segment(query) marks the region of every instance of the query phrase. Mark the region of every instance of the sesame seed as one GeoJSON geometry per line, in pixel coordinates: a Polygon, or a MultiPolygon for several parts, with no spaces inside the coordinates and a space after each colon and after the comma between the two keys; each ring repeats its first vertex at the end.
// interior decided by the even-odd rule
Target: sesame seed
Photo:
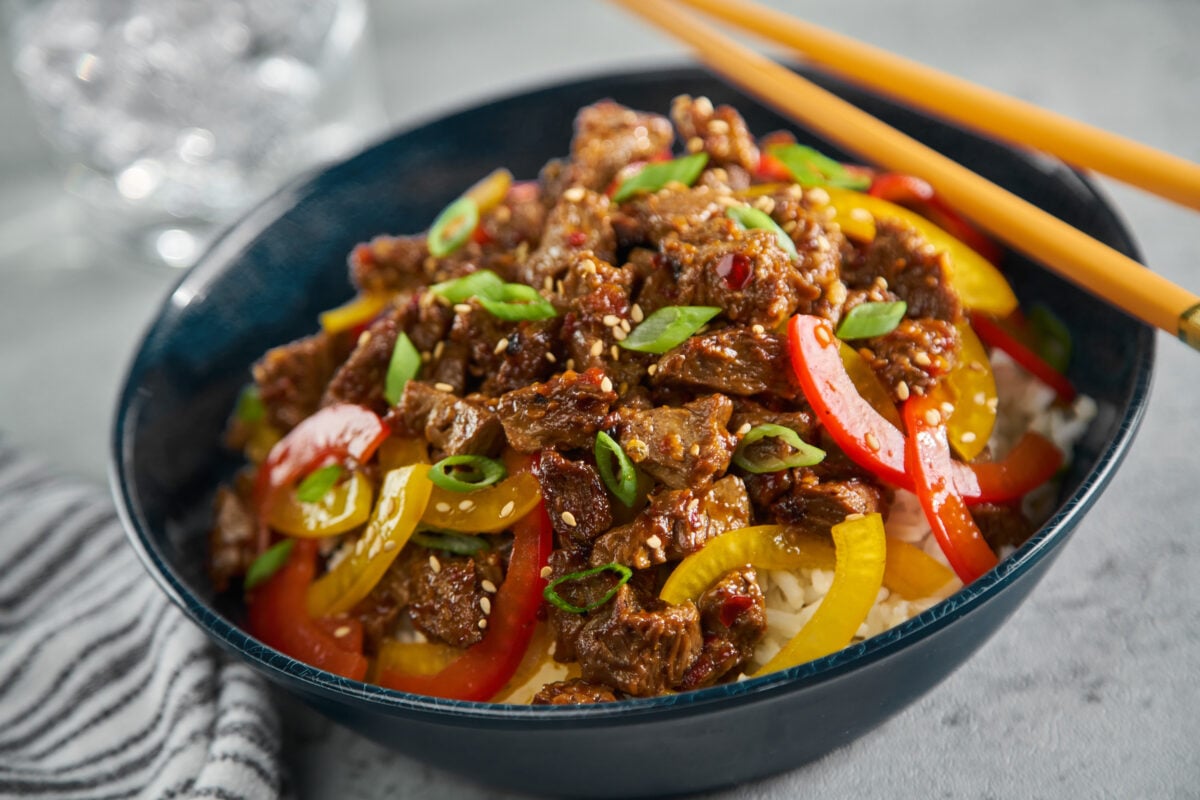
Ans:
{"type": "Polygon", "coordinates": [[[547,566],[543,566],[539,573],[540,577],[543,579],[548,579],[552,576],[552,571],[551,567],[547,566]]]}
{"type": "Polygon", "coordinates": [[[361,555],[365,547],[366,542],[366,538],[359,538],[356,543],[354,549],[355,555],[361,555]]]}
{"type": "Polygon", "coordinates": [[[650,364],[647,369],[647,375],[653,376],[657,372],[658,368],[658,364],[650,364]]]}
{"type": "Polygon", "coordinates": [[[700,117],[708,117],[712,115],[715,110],[711,101],[707,96],[699,96],[693,101],[692,106],[696,115],[700,117]]]}
{"type": "Polygon", "coordinates": [[[603,351],[604,346],[603,341],[597,340],[590,346],[590,355],[593,357],[599,357],[603,351]]]}
{"type": "Polygon", "coordinates": [[[433,352],[433,358],[441,358],[445,348],[445,341],[440,341],[436,343],[433,352]]]}
{"type": "Polygon", "coordinates": [[[507,337],[502,337],[497,342],[494,348],[494,354],[498,355],[503,353],[509,348],[509,341],[507,337]]]}
{"type": "Polygon", "coordinates": [[[644,317],[644,313],[639,304],[636,303],[632,305],[630,312],[630,317],[634,323],[639,323],[643,321],[644,317]]]}
{"type": "Polygon", "coordinates": [[[975,372],[982,373],[986,371],[984,365],[979,362],[973,360],[968,364],[968,368],[975,372]]]}
{"type": "Polygon", "coordinates": [[[389,539],[384,543],[382,548],[384,552],[391,552],[395,550],[397,546],[395,541],[389,539]]]}
{"type": "Polygon", "coordinates": [[[941,415],[937,409],[928,409],[925,413],[924,417],[927,424],[932,425],[938,425],[941,421],[941,415]]]}
{"type": "Polygon", "coordinates": [[[334,630],[333,635],[337,638],[341,638],[347,636],[351,631],[351,627],[344,625],[345,626],[340,626],[334,630]]]}
{"type": "Polygon", "coordinates": [[[857,221],[864,222],[873,221],[874,219],[870,212],[865,209],[859,208],[853,208],[850,212],[849,216],[857,221]]]}
{"type": "Polygon", "coordinates": [[[995,413],[998,407],[998,398],[993,397],[988,400],[986,404],[987,408],[992,412],[995,413]]]}
{"type": "Polygon", "coordinates": [[[977,440],[977,435],[971,431],[967,431],[962,434],[960,438],[963,443],[971,443],[977,440]]]}
{"type": "Polygon", "coordinates": [[[454,389],[453,385],[443,382],[437,382],[433,385],[435,389],[441,392],[448,393],[453,393],[454,389]]]}
{"type": "Polygon", "coordinates": [[[618,361],[620,356],[620,350],[617,344],[613,344],[610,348],[610,354],[613,361],[618,361]]]}
{"type": "Polygon", "coordinates": [[[686,149],[691,153],[695,153],[704,150],[704,141],[699,137],[693,137],[686,143],[686,149]]]}
{"type": "Polygon", "coordinates": [[[489,621],[485,618],[481,618],[478,623],[478,627],[481,629],[486,629],[489,621]]]}
{"type": "Polygon", "coordinates": [[[610,328],[615,326],[619,324],[620,318],[615,315],[610,314],[603,316],[602,321],[605,326],[610,328]]]}
{"type": "Polygon", "coordinates": [[[420,354],[420,358],[423,363],[428,364],[432,359],[432,354],[427,351],[422,351],[420,354]]]}
{"type": "Polygon", "coordinates": [[[471,305],[464,303],[460,303],[453,306],[456,313],[463,314],[470,313],[472,309],[471,305]]]}
{"type": "Polygon", "coordinates": [[[446,513],[450,512],[452,508],[450,504],[446,502],[438,502],[435,507],[437,511],[442,513],[446,513]]]}
{"type": "Polygon", "coordinates": [[[622,327],[618,326],[613,328],[612,327],[612,332],[613,338],[619,342],[624,340],[627,336],[627,332],[622,327]]]}
{"type": "Polygon", "coordinates": [[[435,555],[431,554],[429,557],[428,562],[431,569],[435,574],[441,572],[441,566],[440,562],[435,555]]]}
{"type": "Polygon", "coordinates": [[[880,443],[877,436],[874,432],[867,432],[864,438],[865,443],[870,450],[877,453],[880,449],[880,443]]]}
{"type": "Polygon", "coordinates": [[[748,422],[744,422],[736,431],[737,435],[742,436],[746,434],[752,429],[752,425],[748,422]]]}
{"type": "Polygon", "coordinates": [[[910,394],[909,388],[906,382],[900,381],[895,388],[896,396],[902,401],[907,400],[910,394]]]}
{"type": "Polygon", "coordinates": [[[365,346],[371,340],[372,336],[371,332],[367,330],[361,333],[357,341],[357,345],[361,347],[365,346]]]}
{"type": "Polygon", "coordinates": [[[374,559],[379,553],[381,549],[382,543],[377,540],[372,544],[367,554],[367,559],[374,559]]]}
{"type": "Polygon", "coordinates": [[[694,443],[689,450],[689,453],[693,456],[699,456],[701,449],[699,443],[694,443]]]}
{"type": "Polygon", "coordinates": [[[631,332],[631,326],[629,320],[622,319],[620,323],[620,329],[627,333],[631,332]]]}
{"type": "Polygon", "coordinates": [[[577,521],[574,515],[569,511],[565,511],[561,513],[561,520],[567,525],[571,527],[577,527],[577,521]]]}
{"type": "Polygon", "coordinates": [[[512,513],[515,508],[515,501],[510,500],[503,506],[499,513],[500,518],[504,518],[512,514],[512,513]]]}
{"type": "Polygon", "coordinates": [[[759,324],[754,324],[751,328],[752,332],[757,335],[761,335],[765,333],[765,329],[763,325],[759,324]]]}
{"type": "Polygon", "coordinates": [[[600,386],[603,392],[611,392],[613,389],[613,384],[611,380],[608,376],[604,376],[601,381],[600,386]]]}
{"type": "Polygon", "coordinates": [[[925,351],[919,351],[912,356],[912,362],[920,366],[930,366],[932,362],[930,356],[925,351]]]}
{"type": "Polygon", "coordinates": [[[553,291],[554,281],[552,276],[547,275],[544,279],[543,284],[543,289],[548,292],[553,291]]]}
{"type": "Polygon", "coordinates": [[[819,343],[826,347],[832,344],[832,337],[827,327],[823,325],[820,325],[815,328],[815,335],[819,343]]]}
{"type": "Polygon", "coordinates": [[[496,585],[489,579],[483,579],[480,584],[481,588],[486,592],[491,593],[496,593],[497,589],[496,585]]]}
{"type": "Polygon", "coordinates": [[[846,516],[844,521],[852,521],[861,519],[865,518],[865,514],[856,512],[850,514],[846,516]]]}
{"type": "Polygon", "coordinates": [[[555,291],[560,295],[564,294],[564,284],[562,280],[558,280],[555,284],[555,291]]]}
{"type": "Polygon", "coordinates": [[[651,535],[646,541],[647,546],[652,549],[658,549],[662,547],[662,542],[661,538],[657,535],[651,535]]]}
{"type": "Polygon", "coordinates": [[[566,365],[566,370],[575,370],[575,360],[572,358],[568,358],[566,365]]]}
{"type": "Polygon", "coordinates": [[[483,611],[485,615],[489,615],[491,613],[492,607],[490,598],[485,596],[480,598],[479,603],[480,607],[483,611]]]}
{"type": "Polygon", "coordinates": [[[725,120],[719,119],[713,119],[708,124],[708,131],[713,134],[722,135],[727,134],[730,130],[729,125],[725,120]]]}
{"type": "Polygon", "coordinates": [[[395,500],[390,496],[385,496],[380,500],[379,507],[379,513],[381,517],[391,517],[395,510],[395,500]]]}
{"type": "Polygon", "coordinates": [[[553,353],[548,351],[545,355],[546,360],[551,363],[557,363],[557,358],[553,353]]]}
{"type": "Polygon", "coordinates": [[[583,187],[575,186],[566,190],[563,195],[564,199],[570,202],[576,203],[581,201],[584,197],[585,191],[583,187]]]}
{"type": "Polygon", "coordinates": [[[948,402],[943,402],[940,406],[941,410],[945,416],[951,416],[954,412],[954,405],[948,402]]]}
{"type": "Polygon", "coordinates": [[[981,391],[974,395],[973,399],[976,404],[982,405],[986,403],[987,399],[985,392],[981,391]]]}
{"type": "Polygon", "coordinates": [[[474,501],[469,499],[463,499],[458,505],[459,510],[464,512],[468,512],[474,509],[476,505],[474,501]]]}

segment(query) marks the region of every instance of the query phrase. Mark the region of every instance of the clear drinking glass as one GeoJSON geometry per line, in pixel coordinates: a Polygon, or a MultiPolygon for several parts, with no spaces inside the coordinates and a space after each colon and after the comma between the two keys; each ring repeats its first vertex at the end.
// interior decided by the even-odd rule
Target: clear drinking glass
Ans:
{"type": "Polygon", "coordinates": [[[67,189],[82,202],[88,234],[138,260],[180,267],[191,265],[215,230],[303,168],[350,151],[382,129],[384,120],[371,61],[364,45],[367,11],[364,0],[26,0],[8,8],[15,68],[43,132],[62,159],[67,189]]]}

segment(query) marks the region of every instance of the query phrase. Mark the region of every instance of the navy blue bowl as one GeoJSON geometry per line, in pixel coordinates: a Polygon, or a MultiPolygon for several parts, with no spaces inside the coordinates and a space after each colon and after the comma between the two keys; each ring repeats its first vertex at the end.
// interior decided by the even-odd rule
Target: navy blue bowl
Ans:
{"type": "MultiPolygon", "coordinates": [[[[354,244],[382,232],[418,232],[467,185],[500,164],[531,178],[548,158],[566,153],[577,108],[605,97],[645,110],[666,111],[674,95],[685,92],[736,105],[759,134],[793,125],[700,70],[678,68],[599,77],[510,97],[401,133],[276,195],[233,228],[183,279],[165,302],[132,360],[113,424],[111,470],[114,492],[132,543],[163,590],[211,637],[274,681],[335,720],[369,737],[443,768],[495,786],[553,795],[619,796],[681,793],[732,784],[796,767],[860,736],[932,688],[974,652],[1027,597],[1111,477],[1131,441],[1145,406],[1154,356],[1153,331],[1015,254],[1004,265],[1023,303],[1042,302],[1066,322],[1074,336],[1075,353],[1069,377],[1099,404],[1098,418],[1078,447],[1055,514],[1030,541],[985,577],[896,629],[817,661],[763,678],[672,696],[577,708],[499,706],[414,696],[347,680],[309,667],[262,645],[238,627],[239,608],[223,606],[206,580],[204,547],[214,489],[237,465],[220,444],[223,426],[251,364],[266,348],[313,332],[317,313],[349,298],[345,256],[354,244]]],[[[846,85],[817,80],[872,113],[1128,255],[1138,257],[1135,244],[1111,208],[1087,181],[1060,164],[1038,160],[846,85]]],[[[800,135],[825,151],[840,155],[829,143],[800,135]]]]}

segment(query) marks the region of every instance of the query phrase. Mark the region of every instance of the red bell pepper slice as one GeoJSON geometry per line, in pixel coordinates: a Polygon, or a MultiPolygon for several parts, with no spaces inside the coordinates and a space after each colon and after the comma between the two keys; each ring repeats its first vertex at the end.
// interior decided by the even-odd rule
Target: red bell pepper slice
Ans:
{"type": "Polygon", "coordinates": [[[920,501],[934,535],[955,572],[964,584],[969,584],[997,564],[997,558],[985,540],[956,487],[948,436],[935,398],[913,396],[905,404],[903,413],[909,434],[906,444],[906,458],[914,484],[914,491],[920,501]]]}
{"type": "Polygon", "coordinates": [[[533,635],[546,581],[541,574],[553,547],[553,532],[544,504],[540,504],[513,526],[514,543],[506,577],[493,599],[493,606],[484,638],[437,674],[429,676],[406,674],[386,669],[380,671],[377,682],[384,687],[417,694],[480,702],[489,701],[508,682],[521,663],[533,635]]]}
{"type": "Polygon", "coordinates": [[[1049,387],[1054,390],[1059,401],[1069,404],[1075,399],[1077,393],[1071,382],[1030,348],[1011,334],[997,321],[987,315],[976,313],[971,318],[972,325],[981,340],[989,346],[1003,351],[1023,368],[1049,387]]]}
{"type": "Polygon", "coordinates": [[[369,665],[361,650],[361,625],[356,632],[352,624],[348,636],[336,637],[330,628],[336,629],[343,623],[336,621],[311,619],[306,610],[306,595],[316,571],[317,542],[311,540],[297,540],[289,559],[274,575],[250,593],[248,604],[248,628],[251,634],[269,646],[309,665],[355,680],[364,680],[369,665]]]}
{"type": "Polygon", "coordinates": [[[998,265],[1003,255],[1001,248],[951,207],[945,203],[928,182],[915,176],[897,173],[883,173],[874,176],[868,194],[909,208],[924,216],[992,263],[998,265]]]}
{"type": "Polygon", "coordinates": [[[271,511],[280,495],[298,480],[318,467],[352,458],[360,463],[367,461],[390,432],[378,415],[363,407],[353,404],[335,404],[321,409],[295,427],[272,448],[257,472],[254,496],[259,522],[259,553],[269,544],[269,519],[271,511]]]}
{"type": "MultiPolygon", "coordinates": [[[[859,394],[844,368],[839,352],[839,344],[828,322],[818,317],[796,314],[788,324],[789,349],[793,368],[805,396],[821,423],[839,447],[855,462],[891,485],[913,491],[914,482],[906,467],[907,436],[883,417],[859,394]]],[[[958,494],[968,503],[1005,502],[1018,499],[1053,476],[1062,463],[1062,453],[1044,437],[1032,432],[1026,434],[1002,462],[965,464],[951,459],[949,468],[958,494]]]]}

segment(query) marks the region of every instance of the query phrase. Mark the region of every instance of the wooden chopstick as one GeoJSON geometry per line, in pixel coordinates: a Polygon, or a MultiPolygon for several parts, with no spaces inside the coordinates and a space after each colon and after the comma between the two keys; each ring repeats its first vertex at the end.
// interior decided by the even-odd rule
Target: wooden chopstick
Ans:
{"type": "Polygon", "coordinates": [[[1053,155],[1077,167],[1094,170],[1194,209],[1200,209],[1200,165],[961,79],[748,0],[678,0],[682,3],[771,41],[786,45],[836,74],[976,130],[1053,155]]]}
{"type": "Polygon", "coordinates": [[[917,175],[930,182],[947,201],[990,233],[1134,317],[1170,333],[1200,351],[1200,297],[1179,286],[951,160],[696,19],[670,0],[613,0],[690,45],[699,58],[723,76],[772,107],[846,149],[889,170],[917,175]]]}

